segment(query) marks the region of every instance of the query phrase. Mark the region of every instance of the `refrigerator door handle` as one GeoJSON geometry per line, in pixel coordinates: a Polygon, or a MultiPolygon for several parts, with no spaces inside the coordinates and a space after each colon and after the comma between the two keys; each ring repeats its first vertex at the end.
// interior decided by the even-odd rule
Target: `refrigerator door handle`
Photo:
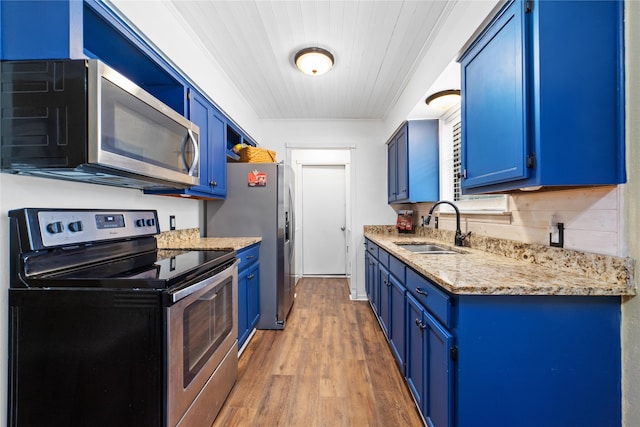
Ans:
{"type": "Polygon", "coordinates": [[[289,213],[287,212],[285,212],[285,241],[289,241],[290,239],[290,230],[289,213]]]}

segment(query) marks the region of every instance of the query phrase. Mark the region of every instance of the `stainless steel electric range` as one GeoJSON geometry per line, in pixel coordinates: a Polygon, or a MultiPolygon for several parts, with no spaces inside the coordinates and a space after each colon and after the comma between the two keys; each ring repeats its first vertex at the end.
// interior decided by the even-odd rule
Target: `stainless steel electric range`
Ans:
{"type": "Polygon", "coordinates": [[[210,426],[237,377],[237,261],[235,251],[157,250],[155,235],[159,233],[157,213],[152,210],[98,210],[25,208],[10,212],[9,364],[9,426],[210,426]]]}

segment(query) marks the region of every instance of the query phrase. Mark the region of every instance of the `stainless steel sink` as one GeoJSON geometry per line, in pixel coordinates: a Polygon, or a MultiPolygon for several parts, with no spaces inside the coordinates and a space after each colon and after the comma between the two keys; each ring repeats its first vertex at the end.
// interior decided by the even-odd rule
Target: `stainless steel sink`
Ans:
{"type": "Polygon", "coordinates": [[[454,251],[448,248],[432,244],[396,244],[401,248],[408,250],[414,253],[423,254],[455,254],[461,252],[454,251]]]}

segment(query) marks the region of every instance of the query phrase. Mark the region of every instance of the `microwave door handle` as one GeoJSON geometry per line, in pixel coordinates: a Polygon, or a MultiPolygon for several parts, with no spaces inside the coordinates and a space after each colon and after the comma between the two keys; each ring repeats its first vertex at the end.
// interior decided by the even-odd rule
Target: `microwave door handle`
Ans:
{"type": "Polygon", "coordinates": [[[185,167],[188,171],[188,176],[193,176],[194,173],[198,165],[200,153],[199,152],[198,145],[191,129],[187,129],[187,137],[183,145],[182,154],[183,162],[185,167]],[[191,141],[194,149],[194,158],[191,166],[188,165],[186,157],[186,146],[188,141],[191,141]]]}

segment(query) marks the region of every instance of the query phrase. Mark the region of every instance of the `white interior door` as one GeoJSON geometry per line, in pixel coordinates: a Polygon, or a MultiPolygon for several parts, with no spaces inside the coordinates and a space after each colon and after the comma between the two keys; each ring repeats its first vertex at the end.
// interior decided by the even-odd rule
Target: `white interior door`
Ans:
{"type": "Polygon", "coordinates": [[[345,165],[303,165],[301,182],[302,210],[302,243],[303,275],[346,275],[346,182],[345,165]]]}

